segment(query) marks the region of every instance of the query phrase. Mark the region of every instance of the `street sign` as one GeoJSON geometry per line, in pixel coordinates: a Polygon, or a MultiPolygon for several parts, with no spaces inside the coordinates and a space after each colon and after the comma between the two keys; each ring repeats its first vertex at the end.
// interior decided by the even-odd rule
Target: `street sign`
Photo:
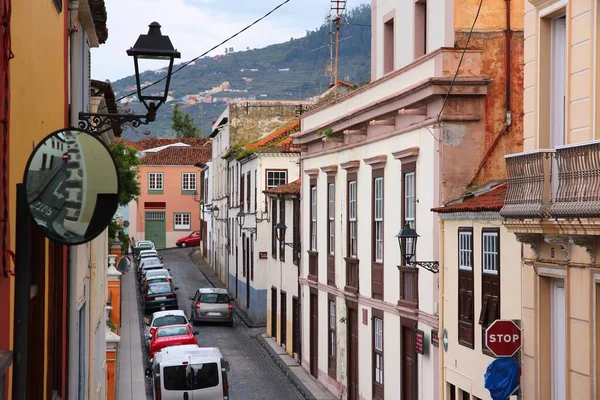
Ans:
{"type": "Polygon", "coordinates": [[[521,348],[521,330],[513,320],[496,320],[486,329],[486,347],[497,357],[511,357],[521,348]]]}
{"type": "Polygon", "coordinates": [[[415,333],[416,333],[415,338],[416,338],[415,343],[415,349],[416,353],[423,355],[424,353],[424,331],[420,330],[416,330],[415,333]]]}

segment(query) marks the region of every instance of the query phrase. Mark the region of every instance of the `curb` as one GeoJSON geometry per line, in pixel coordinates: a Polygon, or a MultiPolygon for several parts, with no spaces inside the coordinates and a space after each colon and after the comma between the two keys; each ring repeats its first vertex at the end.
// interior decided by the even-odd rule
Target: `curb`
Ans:
{"type": "Polygon", "coordinates": [[[280,369],[288,378],[292,383],[295,386],[305,399],[312,400],[316,400],[316,398],[310,391],[302,381],[293,373],[292,373],[291,369],[271,347],[266,343],[267,337],[265,333],[261,335],[257,335],[255,338],[259,344],[269,355],[275,362],[280,369]]]}
{"type": "MultiPolygon", "coordinates": [[[[235,301],[234,304],[234,310],[247,327],[252,328],[262,328],[266,327],[266,324],[254,324],[245,314],[239,307],[235,301]]],[[[196,261],[193,256],[193,252],[190,252],[188,255],[190,259],[197,267],[197,268],[202,274],[212,287],[216,287],[228,289],[223,285],[218,285],[214,283],[212,279],[208,277],[208,275],[204,272],[202,268],[196,261]]]]}

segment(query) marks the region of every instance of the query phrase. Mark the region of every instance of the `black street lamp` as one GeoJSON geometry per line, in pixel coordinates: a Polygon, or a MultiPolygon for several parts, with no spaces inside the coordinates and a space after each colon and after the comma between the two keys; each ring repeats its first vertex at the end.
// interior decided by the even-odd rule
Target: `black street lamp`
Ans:
{"type": "Polygon", "coordinates": [[[283,219],[281,219],[275,226],[275,232],[277,241],[282,245],[283,245],[291,247],[295,251],[299,251],[300,244],[295,242],[289,243],[285,243],[285,238],[287,227],[285,224],[283,219]]]}
{"type": "Polygon", "coordinates": [[[419,236],[415,229],[411,228],[409,223],[406,222],[403,229],[396,235],[399,244],[401,255],[401,260],[403,265],[416,267],[418,266],[427,270],[433,273],[439,273],[439,261],[418,261],[414,260],[415,257],[417,240],[419,236]]]}
{"type": "Polygon", "coordinates": [[[154,121],[159,107],[167,100],[173,65],[175,58],[181,58],[181,54],[173,46],[168,36],[162,35],[159,22],[152,22],[149,26],[148,35],[140,35],[134,46],[127,51],[128,56],[133,56],[134,61],[138,100],[143,103],[147,111],[146,115],[98,113],[79,113],[79,128],[86,130],[99,135],[115,127],[130,122],[135,127],[154,121]],[[143,94],[138,60],[158,60],[169,61],[166,77],[157,82],[165,82],[161,92],[158,88],[158,94],[143,94]]]}
{"type": "Polygon", "coordinates": [[[214,207],[213,205],[211,212],[212,210],[212,216],[213,214],[214,218],[218,220],[219,215],[220,211],[219,207],[216,204],[214,207]]]}
{"type": "Polygon", "coordinates": [[[244,228],[243,227],[245,223],[245,214],[244,212],[240,210],[237,214],[236,217],[236,222],[240,228],[244,228]]]}

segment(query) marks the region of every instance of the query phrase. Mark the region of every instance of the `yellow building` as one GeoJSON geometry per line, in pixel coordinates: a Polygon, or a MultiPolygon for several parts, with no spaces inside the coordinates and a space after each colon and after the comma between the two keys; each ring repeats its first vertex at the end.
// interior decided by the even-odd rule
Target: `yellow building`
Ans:
{"type": "Polygon", "coordinates": [[[597,314],[600,309],[600,270],[597,263],[600,214],[600,141],[598,95],[599,80],[600,10],[598,2],[591,0],[529,0],[525,2],[524,101],[524,152],[507,156],[508,192],[501,214],[505,219],[505,225],[523,245],[522,270],[523,394],[528,399],[595,399],[600,396],[600,375],[599,358],[600,321],[597,314]]]}

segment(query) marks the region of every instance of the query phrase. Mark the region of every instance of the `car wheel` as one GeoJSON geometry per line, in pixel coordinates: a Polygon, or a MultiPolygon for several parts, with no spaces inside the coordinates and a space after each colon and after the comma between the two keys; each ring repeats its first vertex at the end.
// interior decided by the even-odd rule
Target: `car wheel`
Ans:
{"type": "Polygon", "coordinates": [[[182,248],[184,248],[188,245],[184,242],[182,242],[181,245],[182,248]]]}

